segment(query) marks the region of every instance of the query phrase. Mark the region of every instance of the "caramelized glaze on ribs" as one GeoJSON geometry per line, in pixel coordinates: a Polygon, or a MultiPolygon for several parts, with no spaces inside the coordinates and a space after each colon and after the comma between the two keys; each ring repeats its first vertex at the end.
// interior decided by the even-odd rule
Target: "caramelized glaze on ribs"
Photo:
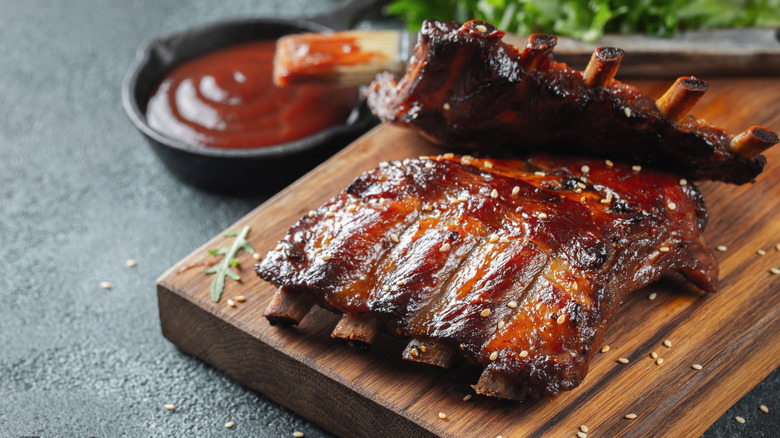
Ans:
{"type": "MultiPolygon", "coordinates": [[[[694,185],[680,185],[678,177],[598,160],[539,156],[521,161],[478,159],[448,155],[383,164],[357,178],[347,189],[299,220],[256,268],[259,277],[281,287],[276,296],[289,294],[296,303],[309,294],[320,306],[345,315],[333,336],[369,344],[377,330],[412,338],[402,357],[446,367],[459,355],[486,368],[476,388],[479,393],[510,399],[555,395],[578,385],[586,374],[590,360],[621,301],[630,292],[655,281],[665,272],[678,271],[706,292],[716,290],[717,263],[700,236],[707,218],[703,199],[694,185]]],[[[300,318],[278,318],[273,303],[266,313],[275,322],[299,323],[300,318]]]]}
{"type": "Polygon", "coordinates": [[[503,32],[484,22],[473,20],[462,26],[451,22],[425,21],[419,41],[404,77],[397,81],[391,74],[384,74],[372,83],[368,96],[369,105],[381,120],[415,128],[431,140],[448,148],[525,150],[530,148],[574,150],[579,155],[589,152],[600,156],[667,170],[694,180],[710,179],[740,184],[752,181],[763,169],[766,159],[759,153],[778,142],[777,134],[764,128],[752,127],[736,138],[727,132],[686,114],[707,89],[707,84],[693,77],[682,78],[656,102],[635,88],[613,79],[623,55],[620,49],[604,47],[597,48],[587,69],[581,73],[553,60],[551,53],[557,41],[553,35],[532,35],[525,49],[502,42],[503,32]]]}

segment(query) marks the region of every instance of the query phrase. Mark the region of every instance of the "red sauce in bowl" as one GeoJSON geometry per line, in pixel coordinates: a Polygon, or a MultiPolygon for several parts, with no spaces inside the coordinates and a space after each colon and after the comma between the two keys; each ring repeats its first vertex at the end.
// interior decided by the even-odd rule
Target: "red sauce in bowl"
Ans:
{"type": "Polygon", "coordinates": [[[150,98],[146,110],[147,121],[153,129],[169,137],[200,145],[225,148],[249,148],[275,145],[300,139],[346,121],[357,100],[357,89],[309,85],[281,88],[273,86],[272,75],[275,41],[257,41],[224,48],[183,63],[168,72],[150,98]]]}

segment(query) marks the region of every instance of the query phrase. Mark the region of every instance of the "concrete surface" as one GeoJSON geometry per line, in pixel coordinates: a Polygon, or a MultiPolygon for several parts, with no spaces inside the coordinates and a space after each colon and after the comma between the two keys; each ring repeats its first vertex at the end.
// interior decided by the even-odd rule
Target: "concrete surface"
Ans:
{"type": "MultiPolygon", "coordinates": [[[[0,0],[0,265],[0,437],[62,436],[99,437],[141,436],[166,437],[217,436],[284,437],[301,430],[308,437],[329,436],[316,426],[232,381],[195,358],[184,355],[160,335],[154,282],[160,273],[264,200],[258,197],[217,196],[182,185],[167,172],[123,114],[119,86],[140,42],[224,18],[252,16],[309,16],[334,7],[336,0],[273,0],[214,2],[173,0],[115,1],[100,0],[42,1],[0,0]],[[137,259],[137,267],[125,267],[126,259],[137,259]],[[102,280],[113,283],[110,291],[100,288],[102,280]],[[165,403],[176,404],[174,412],[163,409],[165,403]],[[223,426],[230,420],[236,423],[230,431],[223,426]]],[[[778,436],[780,375],[777,371],[735,406],[705,434],[709,437],[746,436],[778,436]],[[758,403],[770,406],[771,414],[758,412],[758,403]],[[734,415],[746,417],[747,424],[736,424],[734,415]]]]}

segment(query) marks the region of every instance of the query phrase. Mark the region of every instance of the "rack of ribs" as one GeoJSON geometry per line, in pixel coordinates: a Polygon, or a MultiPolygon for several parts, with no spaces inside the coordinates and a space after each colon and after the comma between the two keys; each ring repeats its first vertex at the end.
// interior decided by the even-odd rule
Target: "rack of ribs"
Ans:
{"type": "Polygon", "coordinates": [[[596,155],[669,171],[693,180],[719,180],[737,184],[753,181],[762,170],[766,160],[760,153],[778,142],[777,134],[765,128],[754,126],[736,136],[687,114],[708,88],[707,83],[694,77],[680,77],[662,97],[654,101],[636,88],[614,79],[623,55],[622,49],[608,47],[597,47],[585,71],[580,72],[554,60],[552,55],[557,39],[553,35],[534,34],[523,48],[502,42],[504,32],[485,22],[473,20],[463,25],[430,20],[423,23],[418,42],[404,77],[398,80],[388,73],[382,74],[372,83],[368,92],[368,105],[381,120],[414,128],[430,140],[446,147],[467,150],[553,151],[574,152],[581,156],[585,150],[596,155]]]}
{"type": "Polygon", "coordinates": [[[344,339],[356,346],[367,347],[380,332],[411,339],[402,355],[404,359],[447,367],[459,357],[484,368],[476,387],[478,393],[508,399],[548,396],[576,387],[585,376],[590,361],[621,302],[629,293],[658,279],[662,274],[676,270],[703,291],[714,292],[717,288],[717,262],[701,238],[707,217],[703,198],[696,187],[673,175],[597,159],[563,158],[541,155],[519,160],[492,160],[447,154],[388,163],[384,162],[355,179],[346,189],[300,219],[256,267],[257,275],[279,287],[265,313],[271,324],[298,324],[314,304],[343,315],[331,337],[344,339]]]}

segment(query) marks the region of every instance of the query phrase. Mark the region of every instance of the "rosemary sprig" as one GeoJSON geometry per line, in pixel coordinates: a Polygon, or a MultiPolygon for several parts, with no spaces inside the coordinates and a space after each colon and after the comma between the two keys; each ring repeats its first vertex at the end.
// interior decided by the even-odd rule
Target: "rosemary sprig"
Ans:
{"type": "Polygon", "coordinates": [[[211,255],[224,255],[224,258],[218,263],[213,266],[206,269],[203,273],[210,274],[217,274],[212,280],[210,288],[211,297],[214,302],[219,302],[224,288],[226,276],[236,281],[240,281],[240,277],[236,272],[231,269],[231,266],[237,266],[238,262],[236,255],[241,248],[248,253],[254,253],[254,248],[245,240],[250,228],[247,224],[242,229],[229,232],[224,235],[226,237],[237,237],[231,246],[208,250],[211,255]]]}

